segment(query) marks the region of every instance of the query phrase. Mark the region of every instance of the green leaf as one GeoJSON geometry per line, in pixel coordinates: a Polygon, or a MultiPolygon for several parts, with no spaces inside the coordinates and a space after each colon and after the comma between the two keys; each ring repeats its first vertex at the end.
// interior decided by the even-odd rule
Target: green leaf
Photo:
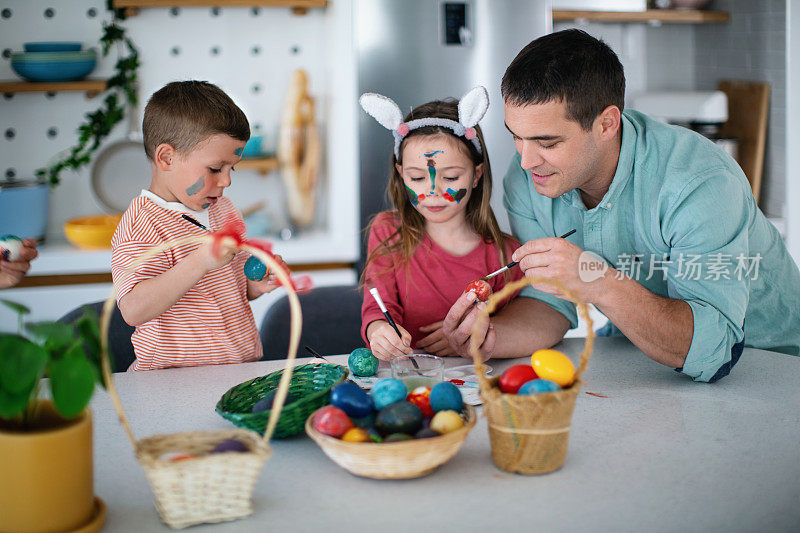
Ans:
{"type": "Polygon", "coordinates": [[[50,365],[50,384],[54,403],[60,414],[66,417],[74,417],[81,413],[88,403],[94,390],[95,378],[90,364],[80,344],[75,344],[60,359],[52,361],[50,365]]]}
{"type": "Polygon", "coordinates": [[[0,303],[11,309],[19,315],[24,315],[32,313],[29,308],[21,304],[8,300],[4,299],[0,299],[0,303]]]}
{"type": "Polygon", "coordinates": [[[21,414],[24,412],[29,400],[30,391],[26,394],[21,393],[17,394],[13,394],[1,388],[0,389],[0,418],[9,419],[21,414]]]}
{"type": "Polygon", "coordinates": [[[13,395],[21,394],[28,396],[45,369],[49,356],[43,348],[24,338],[16,335],[1,335],[0,340],[0,388],[13,395]]]}
{"type": "Polygon", "coordinates": [[[75,329],[73,325],[56,322],[41,322],[26,324],[26,329],[36,341],[43,345],[46,350],[52,355],[58,355],[65,350],[73,342],[75,329]]]}

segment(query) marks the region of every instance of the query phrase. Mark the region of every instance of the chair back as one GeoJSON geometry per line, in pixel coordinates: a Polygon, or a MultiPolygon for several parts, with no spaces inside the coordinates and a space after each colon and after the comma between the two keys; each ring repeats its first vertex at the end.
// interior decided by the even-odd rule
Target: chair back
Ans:
{"type": "MultiPolygon", "coordinates": [[[[109,328],[109,350],[112,357],[112,370],[115,372],[125,372],[135,359],[135,355],[133,346],[131,342],[131,337],[136,328],[126,323],[121,314],[117,306],[115,305],[109,328]]],[[[74,323],[83,313],[83,308],[88,307],[95,311],[99,317],[102,313],[103,301],[99,301],[82,305],[72,310],[57,320],[63,323],[70,324],[74,323]]]]}

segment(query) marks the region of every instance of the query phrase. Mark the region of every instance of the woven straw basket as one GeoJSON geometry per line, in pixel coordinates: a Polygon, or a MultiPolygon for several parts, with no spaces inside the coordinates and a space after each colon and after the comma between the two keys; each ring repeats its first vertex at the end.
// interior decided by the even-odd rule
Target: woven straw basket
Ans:
{"type": "MultiPolygon", "coordinates": [[[[115,289],[105,303],[101,319],[101,337],[103,345],[103,374],[106,387],[120,420],[135,450],[136,458],[142,466],[155,497],[156,506],[161,518],[168,526],[177,529],[203,523],[213,523],[238,519],[252,514],[252,491],[263,466],[271,454],[269,440],[275,429],[284,403],[292,373],[292,363],[296,355],[300,337],[302,316],[298,299],[288,275],[274,259],[260,249],[244,243],[237,248],[249,252],[268,266],[276,275],[287,291],[292,316],[289,352],[264,435],[241,429],[189,432],[152,436],[136,442],[114,386],[108,355],[108,329],[116,295],[115,289]],[[228,439],[237,439],[248,447],[248,452],[209,453],[217,444],[228,439]],[[160,455],[170,451],[177,451],[198,457],[172,462],[159,460],[160,455]]],[[[130,268],[134,268],[152,256],[177,244],[212,242],[214,236],[202,235],[168,242],[152,249],[138,258],[130,268]]],[[[231,245],[237,244],[233,239],[228,238],[231,245]]]]}
{"type": "Polygon", "coordinates": [[[305,428],[307,434],[320,446],[324,453],[338,465],[355,475],[375,479],[408,479],[421,477],[429,474],[456,455],[476,421],[476,414],[471,406],[465,404],[466,422],[462,428],[437,437],[387,443],[365,443],[349,442],[325,435],[315,430],[312,426],[313,413],[306,421],[305,428]]]}
{"type": "Polygon", "coordinates": [[[481,394],[488,423],[493,461],[501,470],[524,474],[545,474],[559,469],[565,461],[571,421],[576,399],[582,383],[579,378],[585,369],[592,350],[594,333],[586,304],[557,281],[541,278],[525,278],[507,285],[499,292],[491,296],[486,307],[473,327],[470,345],[470,351],[474,359],[475,372],[479,379],[481,394]],[[518,395],[501,393],[498,384],[499,378],[485,379],[485,369],[479,352],[478,331],[483,327],[498,303],[514,291],[536,283],[544,283],[554,286],[569,300],[576,303],[580,316],[588,322],[587,338],[573,384],[559,391],[534,395],[518,395]]]}

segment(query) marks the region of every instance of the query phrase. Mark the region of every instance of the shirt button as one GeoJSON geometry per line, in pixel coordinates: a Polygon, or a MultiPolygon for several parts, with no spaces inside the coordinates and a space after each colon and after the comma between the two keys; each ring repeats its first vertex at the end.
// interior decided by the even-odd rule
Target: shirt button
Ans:
{"type": "Polygon", "coordinates": [[[606,204],[606,206],[607,208],[611,208],[612,204],[610,202],[606,204]]]}

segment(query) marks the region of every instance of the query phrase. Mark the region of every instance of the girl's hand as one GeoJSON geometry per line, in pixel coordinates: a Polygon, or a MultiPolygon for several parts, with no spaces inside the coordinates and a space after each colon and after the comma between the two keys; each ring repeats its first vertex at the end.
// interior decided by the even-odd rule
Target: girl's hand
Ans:
{"type": "Polygon", "coordinates": [[[30,268],[30,262],[38,256],[38,252],[36,249],[37,242],[32,239],[24,239],[20,251],[20,258],[15,261],[7,261],[0,258],[0,289],[12,287],[19,283],[30,268]]]}
{"type": "MultiPolygon", "coordinates": [[[[282,285],[273,271],[268,269],[266,274],[263,279],[259,281],[247,280],[247,293],[250,300],[256,299],[262,295],[271,292],[282,285]]],[[[274,257],[289,275],[290,270],[287,264],[285,263],[280,255],[275,255],[274,257]]]]}
{"type": "Polygon", "coordinates": [[[410,354],[412,351],[410,346],[411,342],[411,336],[403,327],[398,325],[402,338],[398,338],[397,333],[386,320],[378,320],[369,324],[367,331],[367,337],[373,354],[380,360],[389,361],[395,357],[410,354]]]}
{"type": "Polygon", "coordinates": [[[236,254],[236,249],[223,243],[219,245],[220,255],[215,255],[213,251],[213,243],[206,243],[202,245],[192,254],[193,258],[197,263],[199,267],[203,269],[205,273],[207,273],[222,267],[230,263],[236,254]]]}
{"type": "Polygon", "coordinates": [[[450,345],[444,334],[443,327],[443,321],[440,321],[421,327],[419,331],[426,332],[432,332],[417,343],[418,348],[424,349],[426,353],[441,356],[455,356],[457,355],[450,345]]]}

